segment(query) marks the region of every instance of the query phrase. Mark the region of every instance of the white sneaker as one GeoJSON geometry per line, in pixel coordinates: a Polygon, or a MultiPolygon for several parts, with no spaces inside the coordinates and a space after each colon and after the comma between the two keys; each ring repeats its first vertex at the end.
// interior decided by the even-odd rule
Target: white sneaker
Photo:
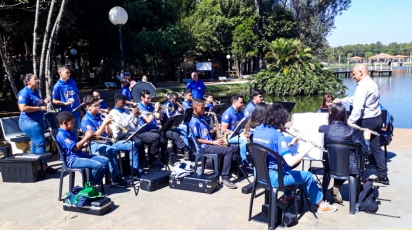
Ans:
{"type": "Polygon", "coordinates": [[[325,201],[325,203],[324,201],[321,206],[320,204],[317,211],[319,213],[331,213],[336,212],[338,208],[336,206],[332,205],[325,201]]]}

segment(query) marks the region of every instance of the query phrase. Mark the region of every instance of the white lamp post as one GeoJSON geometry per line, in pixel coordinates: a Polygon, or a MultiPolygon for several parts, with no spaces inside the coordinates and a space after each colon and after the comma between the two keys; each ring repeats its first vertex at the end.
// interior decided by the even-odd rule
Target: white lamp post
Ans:
{"type": "Polygon", "coordinates": [[[113,7],[109,12],[109,19],[114,25],[119,27],[119,33],[120,49],[122,61],[122,69],[124,69],[124,55],[122,38],[122,34],[121,27],[126,23],[128,19],[128,15],[124,8],[117,6],[115,7],[113,7]]]}
{"type": "Polygon", "coordinates": [[[229,55],[230,54],[226,55],[226,57],[228,61],[228,77],[230,77],[230,60],[231,56],[229,55]]]}

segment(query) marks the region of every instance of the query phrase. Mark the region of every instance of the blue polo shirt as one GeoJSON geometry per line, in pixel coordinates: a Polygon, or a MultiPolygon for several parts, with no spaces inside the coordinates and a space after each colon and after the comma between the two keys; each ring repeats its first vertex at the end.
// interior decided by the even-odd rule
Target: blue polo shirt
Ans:
{"type": "MultiPolygon", "coordinates": [[[[253,136],[253,142],[259,144],[272,150],[278,153],[283,157],[288,154],[291,154],[285,136],[274,127],[267,126],[262,124],[255,128],[253,136]]],[[[273,170],[277,170],[276,159],[272,156],[268,154],[268,169],[273,170]]],[[[282,168],[285,170],[290,170],[290,166],[284,163],[282,168]]]]}
{"type": "Polygon", "coordinates": [[[192,108],[192,103],[188,101],[185,99],[182,104],[183,109],[185,110],[189,108],[192,108]]]}
{"type": "MultiPolygon", "coordinates": [[[[81,123],[81,130],[85,131],[90,130],[96,132],[99,128],[102,125],[103,121],[100,116],[100,114],[98,114],[95,116],[94,116],[88,112],[86,112],[85,116],[82,118],[81,123]]],[[[101,135],[101,136],[108,137],[107,133],[105,132],[104,131],[101,135]]],[[[91,145],[97,144],[97,142],[95,141],[91,141],[91,145]]],[[[111,144],[108,142],[104,143],[107,144],[111,144]]]]}
{"type": "Polygon", "coordinates": [[[239,123],[244,117],[244,116],[243,112],[239,109],[239,110],[237,113],[233,106],[230,106],[222,115],[222,123],[224,123],[229,124],[228,129],[234,131],[239,123]]]}
{"type": "MultiPolygon", "coordinates": [[[[32,90],[26,86],[18,93],[18,104],[24,104],[28,106],[43,106],[43,100],[40,95],[37,89],[33,90],[32,90]]],[[[40,110],[41,111],[29,112],[27,113],[22,111],[20,114],[20,119],[30,119],[37,122],[42,121],[44,118],[44,111],[40,110]]]]}
{"type": "Polygon", "coordinates": [[[173,116],[178,115],[180,114],[178,110],[178,108],[179,108],[177,104],[176,105],[174,104],[169,100],[163,104],[164,108],[162,112],[163,113],[162,122],[161,120],[162,126],[167,120],[168,119],[173,116]],[[173,112],[169,112],[172,110],[170,109],[165,109],[168,108],[172,108],[173,112]]]}
{"type": "Polygon", "coordinates": [[[122,94],[126,96],[126,100],[129,101],[131,101],[132,96],[130,91],[128,87],[127,86],[123,86],[121,90],[121,94],[122,94]]]}
{"type": "Polygon", "coordinates": [[[74,161],[78,158],[92,158],[93,156],[89,154],[85,153],[80,150],[74,151],[73,149],[75,146],[77,142],[77,138],[75,134],[73,132],[69,132],[66,130],[59,128],[59,131],[57,135],[56,139],[58,143],[62,147],[64,154],[65,161],[68,167],[71,168],[74,161]]]}
{"type": "MultiPolygon", "coordinates": [[[[200,118],[194,115],[193,115],[190,121],[189,126],[195,138],[208,140],[212,140],[212,139],[210,135],[209,126],[204,117],[203,116],[201,117],[200,118]]],[[[201,144],[202,148],[206,147],[208,145],[206,144],[201,144]]]]}
{"type": "Polygon", "coordinates": [[[198,82],[192,80],[186,85],[186,89],[190,89],[192,93],[192,97],[198,99],[203,99],[204,94],[206,87],[204,83],[199,79],[198,78],[198,82]]]}
{"type": "MultiPolygon", "coordinates": [[[[149,103],[146,107],[141,101],[138,106],[139,110],[149,112],[153,112],[155,108],[154,107],[152,103],[149,103]]],[[[155,115],[153,120],[143,131],[147,130],[156,129],[158,128],[157,123],[155,115]]],[[[139,124],[140,126],[145,124],[144,120],[142,118],[143,116],[147,117],[147,115],[143,114],[139,117],[139,124]]]]}
{"type": "Polygon", "coordinates": [[[103,101],[101,101],[100,104],[100,108],[103,109],[108,109],[108,105],[103,101]]]}
{"type": "MultiPolygon", "coordinates": [[[[73,109],[79,107],[80,103],[78,99],[78,94],[79,92],[76,83],[73,79],[69,79],[65,82],[59,79],[54,86],[52,96],[53,99],[67,103],[70,98],[74,98],[74,103],[68,106],[60,106],[60,111],[67,111],[72,112],[73,109]]],[[[77,111],[72,113],[76,116],[74,117],[80,117],[80,111],[77,111]]]]}
{"type": "Polygon", "coordinates": [[[210,109],[208,110],[211,112],[213,110],[214,106],[212,103],[206,102],[205,107],[210,109]]]}
{"type": "Polygon", "coordinates": [[[251,100],[245,108],[244,112],[245,116],[246,117],[250,117],[252,114],[255,108],[256,104],[254,104],[252,100],[251,100]]]}

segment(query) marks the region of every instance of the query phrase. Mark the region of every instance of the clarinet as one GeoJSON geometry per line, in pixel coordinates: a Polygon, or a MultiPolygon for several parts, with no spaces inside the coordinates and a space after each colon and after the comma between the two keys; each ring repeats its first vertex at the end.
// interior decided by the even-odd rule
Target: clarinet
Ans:
{"type": "Polygon", "coordinates": [[[284,129],[284,132],[292,136],[293,137],[298,139],[304,142],[312,144],[314,147],[326,153],[327,152],[329,152],[326,149],[321,146],[320,146],[305,139],[301,137],[296,134],[289,131],[288,130],[287,128],[285,131],[284,129]]]}
{"type": "Polygon", "coordinates": [[[365,128],[359,126],[355,124],[348,123],[348,127],[349,126],[355,129],[362,131],[370,131],[371,133],[372,134],[377,136],[381,136],[380,135],[378,132],[365,128]]]}

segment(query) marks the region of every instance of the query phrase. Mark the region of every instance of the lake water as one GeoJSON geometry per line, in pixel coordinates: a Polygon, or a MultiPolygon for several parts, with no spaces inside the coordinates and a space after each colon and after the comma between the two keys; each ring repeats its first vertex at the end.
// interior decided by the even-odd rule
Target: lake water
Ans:
{"type": "MultiPolygon", "coordinates": [[[[379,76],[372,77],[379,87],[380,97],[380,102],[394,118],[394,127],[399,128],[412,128],[412,68],[404,67],[395,68],[391,77],[385,76],[379,76]]],[[[296,103],[292,113],[313,112],[317,111],[322,101],[322,96],[307,96],[285,97],[281,97],[265,96],[265,101],[269,102],[278,101],[291,101],[296,103]]],[[[356,87],[355,81],[351,78],[343,78],[344,83],[347,87],[346,95],[350,96],[354,94],[356,87]]],[[[216,98],[224,94],[229,95],[235,92],[222,92],[220,93],[214,93],[216,98]]]]}

